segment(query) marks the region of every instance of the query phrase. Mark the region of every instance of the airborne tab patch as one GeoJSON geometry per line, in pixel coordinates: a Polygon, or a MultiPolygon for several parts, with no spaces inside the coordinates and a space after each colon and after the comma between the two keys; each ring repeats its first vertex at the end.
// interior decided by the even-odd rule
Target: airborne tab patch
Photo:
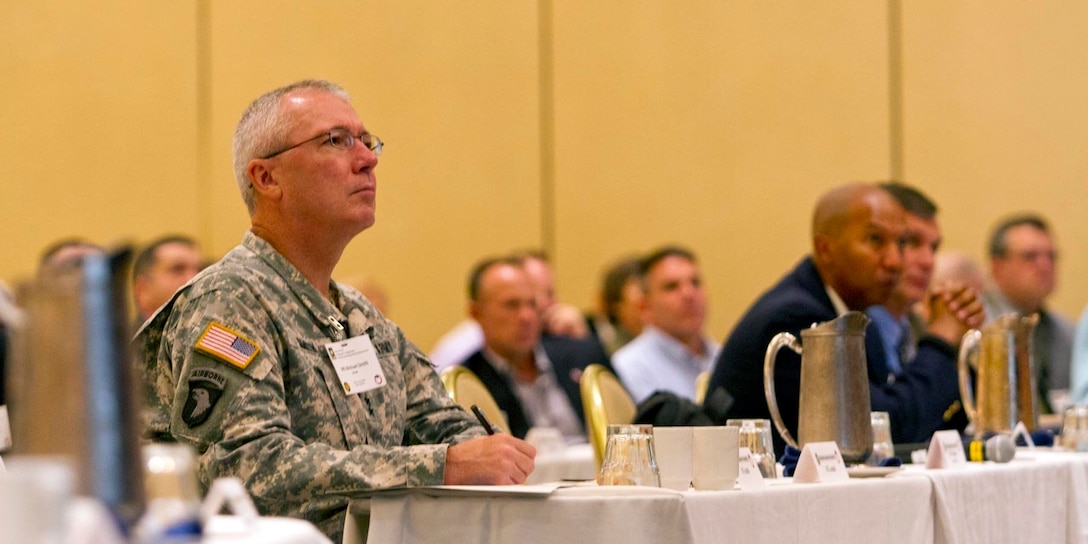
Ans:
{"type": "Polygon", "coordinates": [[[182,419],[190,428],[200,425],[210,416],[215,405],[221,396],[226,382],[226,377],[214,369],[195,369],[188,378],[189,393],[182,411],[182,419]]]}
{"type": "Polygon", "coordinates": [[[230,364],[244,370],[261,350],[258,346],[238,333],[216,322],[211,322],[202,334],[195,346],[196,349],[230,364]]]}

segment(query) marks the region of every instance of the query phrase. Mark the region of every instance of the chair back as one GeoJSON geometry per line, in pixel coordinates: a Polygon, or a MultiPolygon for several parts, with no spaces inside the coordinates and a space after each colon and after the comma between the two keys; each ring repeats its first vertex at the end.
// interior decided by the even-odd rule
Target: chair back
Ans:
{"type": "Polygon", "coordinates": [[[594,450],[596,460],[598,467],[603,459],[607,436],[607,428],[609,424],[627,424],[632,422],[636,414],[636,406],[628,393],[614,374],[602,365],[593,364],[586,367],[580,381],[580,388],[586,419],[587,433],[594,450]]]}
{"type": "Polygon", "coordinates": [[[481,380],[470,370],[462,366],[454,366],[444,369],[440,374],[443,384],[452,400],[467,410],[471,411],[471,406],[475,404],[484,414],[495,429],[509,434],[509,427],[505,415],[481,380]]]}
{"type": "Polygon", "coordinates": [[[710,371],[703,371],[698,374],[695,381],[695,399],[696,404],[702,405],[705,399],[711,375],[710,376],[710,371]]]}

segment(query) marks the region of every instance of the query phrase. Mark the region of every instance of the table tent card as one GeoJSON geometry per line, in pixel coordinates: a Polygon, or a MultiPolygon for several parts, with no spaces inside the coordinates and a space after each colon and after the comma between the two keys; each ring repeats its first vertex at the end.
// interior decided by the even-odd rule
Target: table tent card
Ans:
{"type": "Polygon", "coordinates": [[[811,483],[849,480],[849,476],[840,451],[836,443],[832,441],[825,442],[811,442],[804,445],[793,478],[793,482],[804,483],[811,483]]]}
{"type": "Polygon", "coordinates": [[[766,483],[763,478],[762,474],[751,453],[750,449],[746,447],[739,448],[738,459],[738,465],[739,469],[737,482],[741,490],[747,490],[760,489],[766,487],[766,483]]]}
{"type": "Polygon", "coordinates": [[[926,468],[949,468],[967,465],[967,461],[962,441],[958,432],[954,430],[945,430],[934,433],[930,443],[926,459],[926,468]]]}

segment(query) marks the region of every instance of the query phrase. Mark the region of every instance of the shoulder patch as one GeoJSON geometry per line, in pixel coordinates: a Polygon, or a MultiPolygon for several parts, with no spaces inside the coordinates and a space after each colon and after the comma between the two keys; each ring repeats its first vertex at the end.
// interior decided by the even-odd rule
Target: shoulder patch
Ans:
{"type": "Polygon", "coordinates": [[[195,345],[196,349],[230,364],[244,370],[260,352],[260,348],[253,342],[244,337],[239,333],[228,328],[216,322],[211,322],[202,334],[195,345]]]}
{"type": "Polygon", "coordinates": [[[211,369],[195,369],[188,379],[189,393],[182,411],[182,420],[191,428],[197,426],[206,421],[223,392],[227,378],[218,371],[211,369]]]}

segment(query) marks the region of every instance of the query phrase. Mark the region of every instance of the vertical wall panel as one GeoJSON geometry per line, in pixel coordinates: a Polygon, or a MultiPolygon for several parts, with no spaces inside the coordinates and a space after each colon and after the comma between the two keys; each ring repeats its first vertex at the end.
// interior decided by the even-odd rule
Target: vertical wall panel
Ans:
{"type": "Polygon", "coordinates": [[[600,269],[615,256],[673,241],[691,247],[699,254],[711,300],[710,335],[721,340],[748,305],[808,251],[810,215],[815,198],[829,187],[853,179],[882,179],[889,174],[887,16],[884,4],[865,1],[812,5],[771,2],[683,2],[555,2],[555,110],[558,255],[562,295],[588,304],[597,288],[600,269]]]}
{"type": "Polygon", "coordinates": [[[956,247],[977,256],[984,263],[985,247],[992,225],[1001,217],[1019,211],[1037,211],[1051,219],[1062,255],[1059,265],[1059,289],[1053,300],[1054,307],[1072,318],[1078,317],[1088,297],[1088,216],[1084,212],[1088,157],[1084,150],[1088,135],[1088,73],[1082,68],[1088,64],[1088,4],[1072,1],[1026,4],[1008,1],[980,3],[903,2],[905,157],[905,178],[921,186],[939,200],[947,247],[956,247]]]}
{"type": "Polygon", "coordinates": [[[34,273],[40,250],[59,238],[80,235],[98,243],[141,242],[166,232],[196,232],[197,226],[194,52],[195,9],[192,1],[146,4],[106,0],[98,2],[5,2],[0,5],[0,68],[3,82],[0,86],[0,193],[0,231],[5,237],[0,259],[0,277],[11,282],[34,273]]]}

